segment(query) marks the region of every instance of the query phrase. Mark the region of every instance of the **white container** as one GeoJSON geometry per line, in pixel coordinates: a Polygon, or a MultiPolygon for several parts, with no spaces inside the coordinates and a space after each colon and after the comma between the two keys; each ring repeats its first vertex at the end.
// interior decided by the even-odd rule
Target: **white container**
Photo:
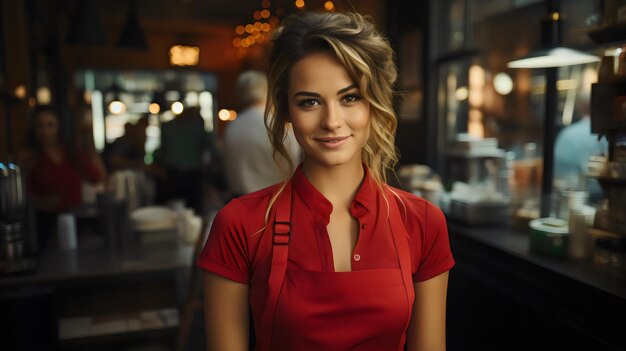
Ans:
{"type": "Polygon", "coordinates": [[[571,209],[584,206],[587,202],[589,195],[586,191],[569,190],[565,190],[560,192],[558,207],[558,213],[557,217],[562,219],[568,222],[569,213],[571,209]]]}
{"type": "Polygon", "coordinates": [[[57,226],[58,245],[61,250],[71,250],[77,248],[77,244],[76,223],[74,215],[70,213],[66,213],[58,215],[57,226]]]}
{"type": "Polygon", "coordinates": [[[589,256],[591,246],[590,237],[587,226],[586,215],[586,210],[582,207],[575,207],[570,209],[568,222],[569,228],[568,256],[574,258],[585,258],[589,256]]]}

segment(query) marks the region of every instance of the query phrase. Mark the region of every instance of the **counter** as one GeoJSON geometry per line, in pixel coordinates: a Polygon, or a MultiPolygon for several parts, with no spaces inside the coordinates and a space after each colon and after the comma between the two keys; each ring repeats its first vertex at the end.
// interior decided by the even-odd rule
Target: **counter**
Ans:
{"type": "Polygon", "coordinates": [[[526,233],[513,230],[505,226],[470,227],[454,221],[448,221],[451,245],[457,263],[450,274],[448,305],[448,330],[449,350],[497,349],[522,350],[626,350],[626,269],[598,265],[588,260],[549,257],[531,251],[526,233]]]}
{"type": "Polygon", "coordinates": [[[56,247],[46,248],[37,259],[37,266],[34,272],[0,275],[0,287],[7,287],[13,285],[36,284],[46,283],[55,285],[97,279],[116,278],[168,273],[191,266],[194,247],[190,245],[163,243],[140,245],[134,250],[110,250],[106,248],[102,239],[91,235],[83,237],[79,236],[78,250],[61,250],[56,247]]]}
{"type": "Polygon", "coordinates": [[[139,345],[157,342],[171,347],[175,343],[179,322],[178,309],[187,288],[195,246],[176,243],[155,243],[139,245],[134,250],[115,250],[107,249],[101,237],[79,233],[78,249],[63,251],[53,246],[45,249],[38,258],[36,271],[17,274],[0,275],[0,325],[8,326],[0,329],[0,344],[21,349],[61,349],[65,350],[106,349],[121,349],[126,345],[139,345]]]}

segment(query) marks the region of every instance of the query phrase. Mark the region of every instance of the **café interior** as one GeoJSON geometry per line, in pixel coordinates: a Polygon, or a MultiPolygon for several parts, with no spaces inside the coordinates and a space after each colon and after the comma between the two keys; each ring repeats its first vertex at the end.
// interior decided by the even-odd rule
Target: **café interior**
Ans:
{"type": "Polygon", "coordinates": [[[236,95],[236,79],[244,71],[267,72],[272,33],[287,16],[304,11],[357,12],[368,16],[391,42],[398,70],[394,106],[398,123],[395,143],[401,157],[389,184],[430,201],[444,211],[455,265],[449,273],[446,334],[448,350],[626,350],[626,34],[626,0],[106,0],[0,0],[0,350],[206,350],[201,269],[194,265],[216,213],[240,191],[232,188],[225,134],[244,108],[236,95]],[[94,165],[88,173],[74,179],[76,201],[62,205],[36,196],[37,187],[65,187],[49,181],[53,176],[34,165],[33,149],[45,146],[33,124],[36,113],[55,115],[60,137],[94,165]],[[167,136],[168,126],[188,117],[198,123],[192,133],[167,136]],[[192,171],[179,171],[173,184],[162,179],[172,166],[194,164],[192,171]]]}

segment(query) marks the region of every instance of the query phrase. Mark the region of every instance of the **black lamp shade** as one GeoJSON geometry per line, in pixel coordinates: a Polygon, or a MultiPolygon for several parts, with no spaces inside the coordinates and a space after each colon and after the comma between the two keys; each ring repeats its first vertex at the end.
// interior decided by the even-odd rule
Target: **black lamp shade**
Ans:
{"type": "Polygon", "coordinates": [[[144,33],[141,29],[140,26],[137,15],[135,1],[130,1],[129,8],[129,13],[125,24],[121,32],[118,42],[118,47],[122,48],[142,50],[146,50],[148,48],[144,33]]]}

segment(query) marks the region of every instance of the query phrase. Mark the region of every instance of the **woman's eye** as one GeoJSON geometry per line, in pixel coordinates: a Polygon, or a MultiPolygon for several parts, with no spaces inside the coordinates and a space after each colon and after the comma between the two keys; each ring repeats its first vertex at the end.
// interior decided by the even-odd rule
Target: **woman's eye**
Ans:
{"type": "Polygon", "coordinates": [[[302,100],[298,102],[298,106],[308,108],[315,106],[319,104],[317,100],[311,99],[305,99],[307,100],[302,100]]]}
{"type": "Polygon", "coordinates": [[[356,94],[351,94],[343,97],[343,102],[348,103],[352,103],[360,100],[361,98],[361,96],[356,94]]]}

